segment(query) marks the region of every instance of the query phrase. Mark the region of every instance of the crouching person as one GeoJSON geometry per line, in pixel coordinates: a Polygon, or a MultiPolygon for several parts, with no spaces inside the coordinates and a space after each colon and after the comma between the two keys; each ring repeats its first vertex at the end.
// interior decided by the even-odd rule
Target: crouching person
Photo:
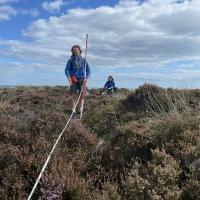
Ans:
{"type": "Polygon", "coordinates": [[[114,80],[112,76],[110,76],[112,75],[108,76],[108,79],[104,86],[104,90],[106,90],[107,94],[112,94],[114,91],[115,93],[117,88],[115,86],[114,80]]]}

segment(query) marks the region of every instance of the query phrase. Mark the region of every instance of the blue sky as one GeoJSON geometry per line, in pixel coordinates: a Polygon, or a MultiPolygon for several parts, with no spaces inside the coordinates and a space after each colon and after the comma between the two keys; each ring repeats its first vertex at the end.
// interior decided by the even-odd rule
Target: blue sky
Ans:
{"type": "Polygon", "coordinates": [[[102,87],[107,79],[108,75],[112,75],[118,87],[135,88],[144,83],[152,83],[157,84],[163,87],[196,88],[200,87],[200,1],[198,0],[123,0],[50,0],[0,0],[0,85],[65,85],[67,82],[64,72],[66,63],[71,54],[70,50],[72,45],[77,44],[81,44],[84,56],[85,45],[85,34],[89,33],[88,50],[88,55],[87,59],[90,65],[92,72],[91,78],[88,82],[88,87],[102,87]]]}

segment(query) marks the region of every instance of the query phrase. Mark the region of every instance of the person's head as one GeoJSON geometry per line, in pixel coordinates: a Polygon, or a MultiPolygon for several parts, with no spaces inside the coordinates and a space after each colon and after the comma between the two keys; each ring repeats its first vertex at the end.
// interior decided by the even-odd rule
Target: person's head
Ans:
{"type": "Polygon", "coordinates": [[[80,55],[82,52],[81,47],[78,45],[74,45],[73,47],[72,45],[71,51],[73,56],[80,56],[80,55]]]}
{"type": "Polygon", "coordinates": [[[113,79],[114,78],[110,75],[109,77],[108,75],[108,80],[112,81],[113,79]]]}

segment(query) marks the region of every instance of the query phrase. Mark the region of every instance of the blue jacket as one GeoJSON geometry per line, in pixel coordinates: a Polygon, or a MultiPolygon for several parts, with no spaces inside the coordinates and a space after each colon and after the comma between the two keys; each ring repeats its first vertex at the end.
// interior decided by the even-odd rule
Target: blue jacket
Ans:
{"type": "Polygon", "coordinates": [[[115,86],[114,80],[109,80],[105,83],[104,88],[108,89],[112,89],[116,87],[115,86]]]}
{"type": "MultiPolygon", "coordinates": [[[[80,56],[81,57],[76,57],[72,55],[70,59],[68,60],[65,70],[65,76],[66,74],[67,78],[71,78],[70,77],[75,75],[79,80],[84,78],[84,66],[85,60],[84,58],[80,56]]],[[[88,79],[90,75],[90,68],[88,63],[86,61],[86,78],[88,79]]]]}

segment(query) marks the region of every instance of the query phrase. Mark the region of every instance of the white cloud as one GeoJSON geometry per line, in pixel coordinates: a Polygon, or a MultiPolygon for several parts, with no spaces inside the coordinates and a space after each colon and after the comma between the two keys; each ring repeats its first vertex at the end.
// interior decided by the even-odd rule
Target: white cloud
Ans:
{"type": "MultiPolygon", "coordinates": [[[[70,55],[70,49],[72,45],[78,43],[84,48],[85,44],[85,34],[89,32],[89,41],[88,58],[91,66],[99,67],[103,68],[108,67],[126,67],[145,66],[154,67],[163,66],[164,64],[176,61],[193,60],[199,60],[200,56],[200,23],[198,19],[200,18],[200,0],[186,1],[176,4],[174,0],[167,0],[163,1],[157,0],[150,0],[140,5],[135,0],[124,0],[114,7],[102,6],[95,9],[85,9],[77,8],[69,10],[64,14],[59,17],[51,17],[48,19],[40,19],[34,22],[23,32],[25,36],[32,38],[32,43],[28,43],[17,41],[0,41],[0,46],[4,46],[7,51],[1,52],[5,56],[10,56],[22,59],[31,59],[38,60],[44,63],[52,63],[58,66],[64,66],[66,61],[70,55]]],[[[54,1],[45,5],[52,11],[59,10],[64,1],[54,1]]]]}
{"type": "Polygon", "coordinates": [[[176,4],[168,0],[166,2],[155,0],[152,0],[139,6],[135,1],[121,1],[117,6],[113,7],[104,6],[94,9],[75,9],[69,10],[66,14],[59,17],[52,17],[47,20],[39,20],[33,23],[26,32],[26,35],[32,37],[38,42],[46,46],[63,49],[68,49],[74,43],[80,43],[83,47],[85,33],[89,32],[89,41],[90,55],[93,63],[99,66],[131,66],[140,64],[155,65],[181,59],[195,59],[199,57],[200,47],[200,37],[196,35],[200,32],[198,24],[200,24],[196,19],[200,12],[200,7],[197,7],[197,1],[194,1],[176,4]],[[195,20],[197,24],[190,23],[195,20]],[[184,14],[188,18],[183,18],[184,14]],[[192,31],[195,35],[191,34],[192,31]]]}
{"type": "Polygon", "coordinates": [[[0,0],[0,4],[5,4],[13,2],[18,2],[20,0],[0,0]]]}
{"type": "Polygon", "coordinates": [[[121,80],[125,79],[130,81],[132,80],[155,81],[166,81],[170,82],[172,80],[177,82],[182,81],[188,81],[188,82],[193,80],[196,79],[200,80],[200,70],[175,70],[171,73],[153,72],[142,72],[128,73],[130,74],[124,73],[112,73],[116,76],[114,77],[120,77],[120,81],[121,80]]]}
{"type": "Polygon", "coordinates": [[[38,17],[40,14],[38,9],[34,8],[33,8],[29,10],[27,9],[19,9],[18,12],[19,13],[23,15],[30,15],[34,17],[38,17]]]}
{"type": "Polygon", "coordinates": [[[47,63],[50,62],[56,64],[58,61],[58,57],[62,57],[64,54],[64,52],[58,49],[49,49],[49,47],[43,46],[40,45],[42,44],[28,43],[9,40],[10,41],[4,41],[0,40],[0,45],[4,46],[4,48],[0,49],[0,55],[5,56],[7,56],[16,57],[24,60],[27,61],[33,62],[38,61],[42,62],[46,61],[47,63]],[[8,51],[6,46],[10,46],[10,50],[8,51]]]}
{"type": "Polygon", "coordinates": [[[59,83],[62,84],[66,82],[66,79],[63,73],[63,70],[60,69],[55,67],[55,66],[43,64],[35,62],[31,63],[11,62],[0,62],[0,70],[2,74],[4,74],[5,75],[0,77],[0,85],[43,85],[47,84],[50,85],[54,85],[59,83]],[[59,77],[59,81],[57,81],[58,76],[59,77]]]}
{"type": "Polygon", "coordinates": [[[65,4],[64,3],[62,0],[56,0],[52,2],[46,2],[48,1],[43,2],[42,5],[43,9],[50,12],[55,12],[60,11],[61,7],[65,4]]]}
{"type": "MultiPolygon", "coordinates": [[[[25,9],[20,9],[22,8],[15,9],[14,6],[11,6],[12,1],[13,2],[19,2],[19,0],[0,0],[0,22],[5,21],[7,21],[11,19],[11,17],[21,14],[24,15],[30,15],[34,17],[40,16],[39,15],[39,11],[35,8],[29,10],[25,9]]],[[[23,1],[27,1],[25,0],[20,0],[23,1]]]]}
{"type": "Polygon", "coordinates": [[[39,9],[34,8],[36,9],[31,9],[30,12],[30,14],[34,17],[40,16],[38,15],[40,14],[38,10],[39,9]]]}
{"type": "Polygon", "coordinates": [[[13,16],[17,14],[17,11],[12,7],[7,5],[3,5],[1,6],[0,7],[0,21],[5,21],[9,20],[11,16],[13,16]]]}

